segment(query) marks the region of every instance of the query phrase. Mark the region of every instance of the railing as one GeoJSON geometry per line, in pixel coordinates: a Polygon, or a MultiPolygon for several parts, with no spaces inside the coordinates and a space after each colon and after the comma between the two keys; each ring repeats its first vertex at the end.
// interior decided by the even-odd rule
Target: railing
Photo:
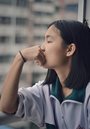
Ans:
{"type": "Polygon", "coordinates": [[[20,121],[20,118],[14,117],[16,116],[11,116],[4,113],[0,112],[0,125],[3,124],[8,124],[13,122],[20,121]]]}
{"type": "MultiPolygon", "coordinates": [[[[34,124],[28,121],[23,121],[23,120],[12,115],[13,116],[9,115],[8,115],[4,113],[0,112],[0,126],[2,127],[2,125],[5,125],[7,127],[8,126],[13,128],[11,129],[41,129],[38,127],[34,124]]],[[[2,129],[3,129],[4,128],[2,128],[2,129]]],[[[6,127],[6,129],[7,129],[7,128],[6,127]]],[[[1,129],[1,128],[0,128],[0,129],[1,129]]]]}

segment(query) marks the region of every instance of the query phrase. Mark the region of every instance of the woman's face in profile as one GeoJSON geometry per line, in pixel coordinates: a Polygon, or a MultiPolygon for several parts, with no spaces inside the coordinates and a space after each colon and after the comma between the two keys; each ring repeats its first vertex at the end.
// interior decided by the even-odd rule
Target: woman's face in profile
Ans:
{"type": "Polygon", "coordinates": [[[66,60],[66,50],[63,39],[62,38],[60,34],[60,31],[53,25],[49,27],[45,35],[45,40],[43,44],[42,43],[41,48],[45,49],[45,52],[44,53],[46,58],[46,62],[43,67],[50,69],[54,69],[59,67],[65,64],[66,60]]]}

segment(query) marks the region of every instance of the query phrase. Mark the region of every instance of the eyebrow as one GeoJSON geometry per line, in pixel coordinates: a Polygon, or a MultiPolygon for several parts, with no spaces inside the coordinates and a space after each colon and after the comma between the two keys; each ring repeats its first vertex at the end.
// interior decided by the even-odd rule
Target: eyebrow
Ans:
{"type": "Polygon", "coordinates": [[[53,38],[53,36],[51,35],[47,35],[44,37],[49,38],[49,37],[53,38]]]}

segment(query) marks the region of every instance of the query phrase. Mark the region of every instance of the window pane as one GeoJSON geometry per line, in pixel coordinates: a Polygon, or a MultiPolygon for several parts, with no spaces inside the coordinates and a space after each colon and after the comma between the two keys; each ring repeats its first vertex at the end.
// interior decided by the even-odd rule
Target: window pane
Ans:
{"type": "Polygon", "coordinates": [[[26,7],[28,6],[28,0],[17,0],[16,3],[17,6],[26,7]]]}
{"type": "Polygon", "coordinates": [[[16,25],[27,25],[28,23],[28,19],[26,18],[16,18],[16,25]]]}
{"type": "Polygon", "coordinates": [[[5,36],[0,36],[0,43],[5,43],[9,42],[10,38],[11,37],[5,36]]]}
{"type": "Polygon", "coordinates": [[[10,61],[12,56],[10,55],[0,55],[0,63],[6,62],[10,61]]]}
{"type": "Polygon", "coordinates": [[[49,16],[53,15],[53,14],[49,12],[44,12],[38,11],[33,13],[37,16],[49,16]]]}
{"type": "Polygon", "coordinates": [[[49,0],[33,0],[36,2],[39,2],[42,3],[40,2],[44,3],[42,2],[46,3],[44,2],[48,3],[52,3],[52,0],[51,1],[49,0]]]}
{"type": "Polygon", "coordinates": [[[12,0],[0,0],[0,4],[8,5],[12,4],[12,0]]]}
{"type": "Polygon", "coordinates": [[[11,24],[11,18],[10,17],[0,16],[0,24],[11,24]]]}
{"type": "Polygon", "coordinates": [[[27,37],[22,36],[18,36],[18,34],[15,38],[15,42],[18,43],[25,43],[27,41],[27,37]]]}
{"type": "Polygon", "coordinates": [[[66,10],[69,11],[77,12],[78,10],[78,4],[70,4],[66,6],[66,10]]]}

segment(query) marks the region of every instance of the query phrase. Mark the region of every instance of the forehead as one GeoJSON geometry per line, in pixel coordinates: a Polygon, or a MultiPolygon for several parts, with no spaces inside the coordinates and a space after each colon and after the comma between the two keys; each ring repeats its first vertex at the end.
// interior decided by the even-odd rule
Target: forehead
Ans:
{"type": "Polygon", "coordinates": [[[46,32],[45,36],[47,37],[48,35],[55,36],[60,36],[60,31],[53,25],[51,26],[50,26],[46,32]]]}

